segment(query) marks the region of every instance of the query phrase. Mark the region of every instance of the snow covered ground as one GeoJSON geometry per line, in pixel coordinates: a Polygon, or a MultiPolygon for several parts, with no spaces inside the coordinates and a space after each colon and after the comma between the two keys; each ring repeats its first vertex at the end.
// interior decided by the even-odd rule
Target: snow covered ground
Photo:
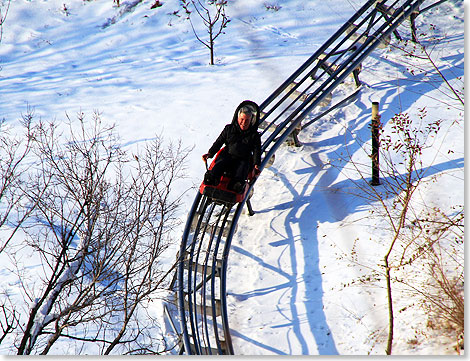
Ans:
{"type": "MultiPolygon", "coordinates": [[[[360,179],[349,163],[340,162],[349,153],[356,162],[370,164],[361,144],[368,142],[371,103],[378,100],[384,124],[397,113],[405,112],[415,117],[424,106],[431,120],[443,119],[442,130],[430,150],[422,156],[430,176],[438,176],[438,180],[426,186],[423,197],[442,208],[464,203],[464,139],[463,106],[449,96],[449,88],[425,61],[412,64],[397,47],[376,50],[364,63],[360,78],[366,85],[353,103],[327,116],[301,132],[301,148],[281,147],[271,168],[265,170],[256,185],[252,202],[256,216],[241,218],[230,256],[228,288],[229,317],[235,352],[244,355],[271,355],[330,354],[353,355],[384,354],[387,328],[386,296],[384,288],[371,283],[357,284],[383,257],[389,234],[371,213],[375,208],[356,195],[354,180],[360,179]]],[[[110,0],[11,0],[0,44],[0,116],[12,131],[21,131],[19,120],[28,107],[32,107],[37,118],[61,120],[80,111],[90,116],[97,109],[106,123],[115,123],[126,149],[135,149],[159,133],[167,139],[182,139],[184,146],[193,148],[188,160],[188,179],[181,183],[181,192],[200,183],[205,169],[200,158],[232,116],[234,108],[245,99],[261,102],[294,71],[361,6],[362,0],[305,1],[301,0],[271,1],[243,0],[230,1],[227,12],[231,21],[216,45],[216,65],[209,66],[209,52],[195,39],[188,22],[184,21],[177,0],[163,1],[161,7],[150,9],[153,1],[123,1],[119,8],[110,0]]],[[[417,24],[425,43],[432,44],[434,38],[443,39],[433,46],[432,57],[443,74],[456,88],[463,87],[464,63],[464,1],[451,0],[417,18],[417,24]]],[[[453,341],[426,327],[427,316],[415,301],[399,296],[397,301],[399,312],[396,322],[394,354],[430,355],[455,353],[453,341]]],[[[182,221],[192,202],[196,190],[185,193],[182,221]]],[[[2,286],[15,292],[6,269],[1,270],[2,286]]],[[[12,353],[11,345],[0,344],[0,354],[12,353]]],[[[404,25],[398,30],[409,39],[409,28],[404,25]]],[[[183,230],[175,229],[176,240],[183,230]]]]}

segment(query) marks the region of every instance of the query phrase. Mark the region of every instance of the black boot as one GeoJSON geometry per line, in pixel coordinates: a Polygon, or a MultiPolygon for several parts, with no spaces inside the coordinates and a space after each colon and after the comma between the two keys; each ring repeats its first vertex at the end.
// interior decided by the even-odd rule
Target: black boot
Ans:
{"type": "Polygon", "coordinates": [[[241,193],[243,192],[245,183],[241,181],[237,180],[233,180],[229,186],[227,187],[230,189],[236,192],[237,193],[241,193]]]}
{"type": "Polygon", "coordinates": [[[213,173],[209,170],[205,173],[204,180],[204,184],[209,185],[216,186],[220,183],[219,182],[214,176],[213,173]]]}
{"type": "Polygon", "coordinates": [[[242,193],[244,189],[244,184],[240,182],[236,182],[233,187],[233,190],[237,193],[242,193]]]}

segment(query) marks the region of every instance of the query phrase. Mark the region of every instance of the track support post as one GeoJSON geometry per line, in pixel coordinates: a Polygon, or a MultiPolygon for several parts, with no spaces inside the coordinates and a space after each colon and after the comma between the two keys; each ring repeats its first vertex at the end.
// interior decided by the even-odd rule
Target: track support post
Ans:
{"type": "Polygon", "coordinates": [[[411,13],[410,18],[411,33],[412,39],[413,42],[416,43],[418,42],[417,38],[415,20],[416,18],[419,14],[419,6],[411,13]]]}
{"type": "Polygon", "coordinates": [[[379,109],[379,102],[372,102],[372,120],[371,124],[372,142],[372,152],[371,156],[372,162],[372,179],[370,183],[373,187],[374,186],[380,185],[379,172],[380,168],[379,167],[379,162],[380,132],[381,124],[380,120],[379,109]]]}
{"type": "Polygon", "coordinates": [[[255,213],[252,208],[251,202],[249,198],[246,202],[247,207],[249,216],[253,216],[255,213]]]}

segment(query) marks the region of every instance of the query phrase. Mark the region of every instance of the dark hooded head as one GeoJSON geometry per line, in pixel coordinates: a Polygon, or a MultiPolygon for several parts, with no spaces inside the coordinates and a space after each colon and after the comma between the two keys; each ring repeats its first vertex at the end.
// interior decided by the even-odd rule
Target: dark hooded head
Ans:
{"type": "Polygon", "coordinates": [[[232,123],[238,125],[238,118],[239,114],[243,113],[249,115],[251,115],[251,122],[250,126],[247,130],[254,130],[256,131],[258,127],[260,115],[259,106],[254,102],[249,100],[245,100],[238,106],[234,114],[233,118],[232,123]]]}

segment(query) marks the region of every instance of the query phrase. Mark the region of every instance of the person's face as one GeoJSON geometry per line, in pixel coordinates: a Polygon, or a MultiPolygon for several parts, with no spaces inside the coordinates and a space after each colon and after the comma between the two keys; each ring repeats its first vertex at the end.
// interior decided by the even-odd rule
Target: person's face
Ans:
{"type": "Polygon", "coordinates": [[[244,131],[248,129],[250,125],[251,119],[251,115],[246,115],[248,114],[240,113],[238,117],[238,123],[241,129],[242,130],[244,131]]]}

